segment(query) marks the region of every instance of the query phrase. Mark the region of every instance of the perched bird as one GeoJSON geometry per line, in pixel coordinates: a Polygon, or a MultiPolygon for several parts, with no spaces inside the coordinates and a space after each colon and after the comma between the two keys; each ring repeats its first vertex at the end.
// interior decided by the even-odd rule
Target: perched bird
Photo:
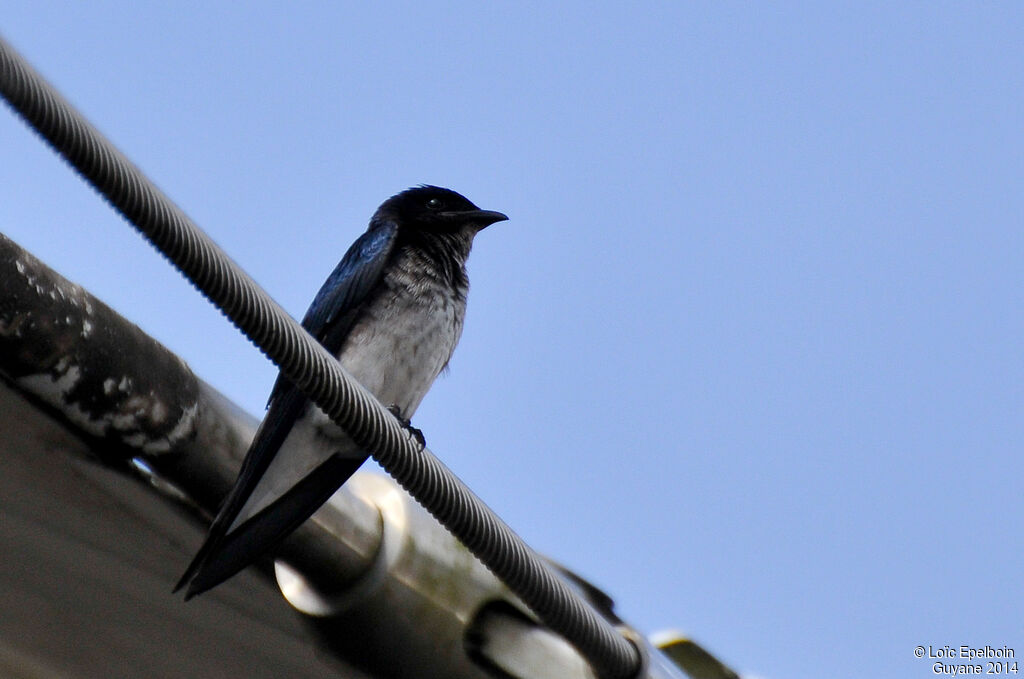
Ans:
{"type": "MultiPolygon", "coordinates": [[[[340,361],[342,366],[411,429],[409,420],[435,379],[449,361],[462,331],[468,286],[465,264],[475,235],[490,224],[508,219],[503,213],[480,209],[455,191],[423,185],[400,193],[384,202],[370,220],[368,230],[355,241],[319,291],[302,321],[303,327],[340,361]]],[[[205,541],[174,590],[188,584],[186,599],[216,586],[250,564],[310,517],[362,464],[368,455],[283,376],[279,375],[271,393],[267,413],[250,446],[237,479],[213,523],[205,541]]]]}

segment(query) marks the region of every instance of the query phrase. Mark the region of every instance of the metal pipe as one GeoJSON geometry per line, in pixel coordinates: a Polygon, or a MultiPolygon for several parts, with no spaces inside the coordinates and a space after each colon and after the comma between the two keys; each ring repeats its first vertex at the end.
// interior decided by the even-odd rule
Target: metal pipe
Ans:
{"type": "MultiPolygon", "coordinates": [[[[277,583],[288,602],[309,616],[308,625],[320,645],[375,675],[484,679],[519,658],[525,668],[538,661],[564,679],[593,679],[594,673],[578,651],[541,625],[522,603],[460,543],[390,479],[360,472],[274,553],[277,583]]],[[[148,475],[152,489],[195,510],[193,516],[212,515],[231,486],[257,422],[192,373],[182,360],[78,285],[65,279],[0,233],[0,376],[82,438],[102,463],[128,471],[129,466],[148,475]]]]}
{"type": "MultiPolygon", "coordinates": [[[[78,285],[65,279],[0,233],[0,373],[63,420],[89,442],[103,463],[125,466],[137,459],[136,467],[153,475],[155,487],[208,515],[214,514],[233,482],[257,422],[195,376],[182,360],[78,285]]],[[[303,563],[312,576],[339,588],[361,577],[373,563],[381,541],[380,511],[344,488],[333,500],[333,512],[344,512],[345,522],[333,521],[330,531],[309,523],[281,546],[281,558],[303,563]]]]}

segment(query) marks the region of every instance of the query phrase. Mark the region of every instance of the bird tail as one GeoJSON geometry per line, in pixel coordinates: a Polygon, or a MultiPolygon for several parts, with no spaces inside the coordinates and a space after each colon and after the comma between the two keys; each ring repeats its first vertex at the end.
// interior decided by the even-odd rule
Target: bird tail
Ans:
{"type": "Polygon", "coordinates": [[[188,584],[185,597],[186,601],[216,586],[234,575],[269,551],[307,519],[361,466],[365,458],[354,458],[332,455],[279,498],[230,532],[218,527],[216,521],[203,545],[175,587],[175,593],[188,584]]]}

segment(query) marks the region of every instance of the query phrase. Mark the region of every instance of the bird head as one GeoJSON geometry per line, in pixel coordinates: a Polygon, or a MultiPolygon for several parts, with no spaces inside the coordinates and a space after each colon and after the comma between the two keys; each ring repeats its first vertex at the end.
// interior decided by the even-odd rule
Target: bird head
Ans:
{"type": "Polygon", "coordinates": [[[419,187],[408,189],[390,198],[381,205],[373,219],[393,220],[404,228],[414,228],[423,232],[446,233],[468,231],[475,233],[496,222],[507,220],[507,216],[499,212],[481,209],[460,194],[445,188],[424,185],[419,187]]]}

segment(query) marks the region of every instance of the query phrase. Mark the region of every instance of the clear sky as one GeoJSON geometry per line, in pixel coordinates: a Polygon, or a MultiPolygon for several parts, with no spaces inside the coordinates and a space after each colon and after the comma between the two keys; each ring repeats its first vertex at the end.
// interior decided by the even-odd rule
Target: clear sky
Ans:
{"type": "MultiPolygon", "coordinates": [[[[914,659],[915,645],[1007,645],[1023,656],[1024,302],[1024,4],[1015,2],[785,3],[393,3],[0,3],[0,31],[296,317],[382,200],[419,182],[445,185],[511,217],[480,235],[469,265],[472,284],[466,329],[448,376],[438,381],[414,419],[438,454],[534,546],[577,570],[616,597],[622,615],[648,633],[673,626],[689,633],[738,669],[772,679],[932,676],[931,661],[914,659]]],[[[197,373],[252,412],[260,413],[275,370],[6,109],[0,112],[0,229],[183,356],[197,373]]]]}

